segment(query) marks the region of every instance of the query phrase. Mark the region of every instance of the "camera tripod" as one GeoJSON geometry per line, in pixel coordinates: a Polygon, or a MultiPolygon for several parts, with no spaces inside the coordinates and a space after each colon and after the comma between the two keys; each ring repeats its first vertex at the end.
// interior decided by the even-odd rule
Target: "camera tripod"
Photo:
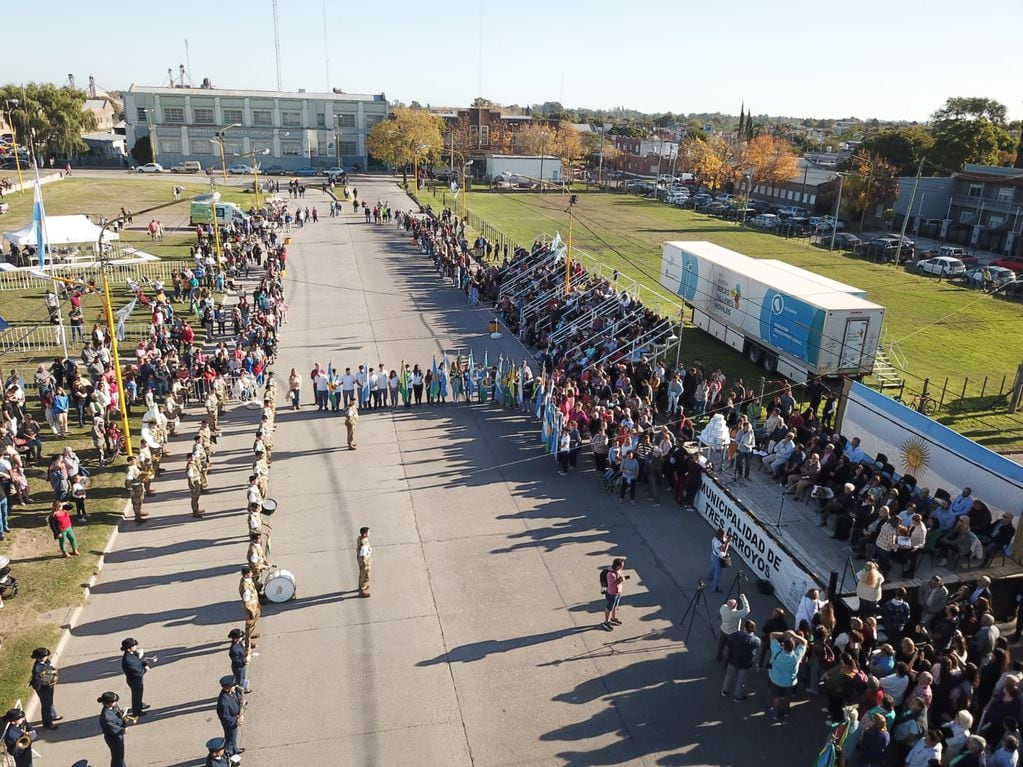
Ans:
{"type": "Polygon", "coordinates": [[[705,593],[705,582],[701,577],[697,583],[697,588],[680,620],[680,626],[686,630],[684,645],[688,646],[694,619],[698,611],[698,607],[702,605],[707,621],[708,628],[711,632],[712,636],[716,636],[705,593]]]}

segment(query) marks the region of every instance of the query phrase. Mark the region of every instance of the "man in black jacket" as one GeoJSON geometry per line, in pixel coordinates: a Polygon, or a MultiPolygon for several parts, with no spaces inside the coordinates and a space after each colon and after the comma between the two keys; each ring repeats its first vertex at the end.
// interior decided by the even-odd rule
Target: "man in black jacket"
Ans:
{"type": "Polygon", "coordinates": [[[756,634],[756,623],[752,620],[745,620],[740,630],[730,635],[728,639],[728,663],[721,691],[723,697],[733,694],[736,701],[746,700],[745,683],[746,675],[756,664],[761,642],[760,638],[756,634]]]}

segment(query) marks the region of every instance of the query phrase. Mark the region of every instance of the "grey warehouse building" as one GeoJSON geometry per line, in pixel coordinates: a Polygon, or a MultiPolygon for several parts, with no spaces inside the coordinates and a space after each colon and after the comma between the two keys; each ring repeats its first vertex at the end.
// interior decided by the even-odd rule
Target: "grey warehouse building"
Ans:
{"type": "Polygon", "coordinates": [[[156,161],[167,168],[186,160],[201,162],[204,169],[221,167],[220,148],[216,133],[231,125],[224,135],[224,151],[227,165],[252,163],[252,155],[257,154],[261,167],[277,165],[289,170],[311,166],[321,170],[337,164],[336,130],[340,132],[340,151],[342,166],[367,168],[366,136],[369,130],[388,115],[388,104],[384,94],[366,95],[337,92],[328,93],[227,90],[212,87],[204,83],[203,87],[149,87],[133,85],[123,93],[128,150],[148,135],[156,146],[156,161]]]}

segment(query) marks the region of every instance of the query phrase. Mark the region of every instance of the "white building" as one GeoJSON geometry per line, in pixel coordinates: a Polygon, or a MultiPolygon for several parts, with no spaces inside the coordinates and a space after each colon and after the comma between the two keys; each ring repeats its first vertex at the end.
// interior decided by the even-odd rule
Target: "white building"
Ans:
{"type": "Polygon", "coordinates": [[[327,168],[337,165],[367,167],[366,136],[369,130],[388,115],[388,105],[384,94],[364,95],[335,92],[329,93],[226,90],[210,87],[133,86],[123,93],[128,150],[147,135],[155,144],[157,161],[166,167],[188,160],[200,161],[204,168],[219,167],[221,162],[217,132],[227,129],[223,139],[226,164],[251,164],[253,154],[261,155],[258,159],[263,167],[275,165],[291,170],[301,167],[327,168]]]}

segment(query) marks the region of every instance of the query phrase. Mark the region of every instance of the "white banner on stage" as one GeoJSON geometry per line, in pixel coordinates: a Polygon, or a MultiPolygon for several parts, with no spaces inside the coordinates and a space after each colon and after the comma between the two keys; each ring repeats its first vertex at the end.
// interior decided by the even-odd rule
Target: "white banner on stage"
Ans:
{"type": "Polygon", "coordinates": [[[734,539],[730,550],[740,557],[757,577],[770,581],[780,602],[791,612],[795,612],[801,599],[810,588],[820,586],[807,570],[803,569],[758,520],[725,493],[711,477],[705,475],[695,504],[698,511],[715,530],[719,527],[724,528],[734,539]]]}

